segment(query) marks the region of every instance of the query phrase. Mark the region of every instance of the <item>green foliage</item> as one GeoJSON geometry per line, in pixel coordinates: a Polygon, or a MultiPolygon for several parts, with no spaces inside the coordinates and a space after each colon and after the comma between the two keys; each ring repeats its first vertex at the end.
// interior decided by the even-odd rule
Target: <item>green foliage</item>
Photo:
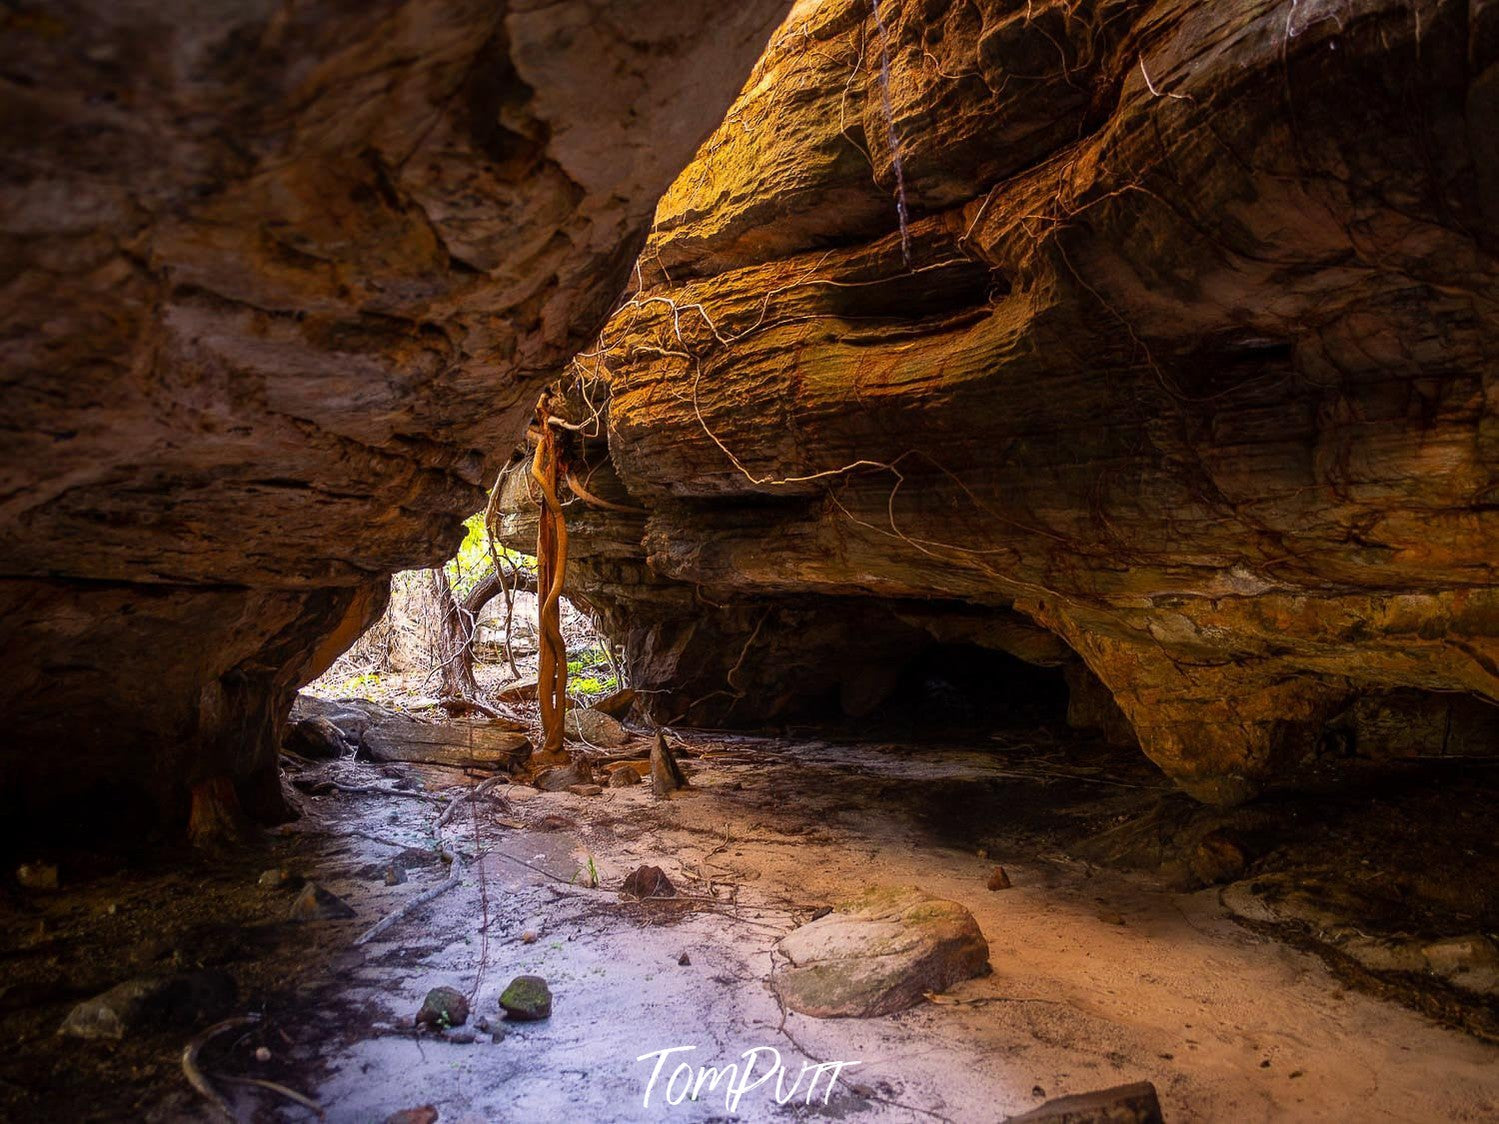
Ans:
{"type": "MultiPolygon", "coordinates": [[[[444,568],[455,596],[461,599],[492,572],[494,567],[487,530],[484,523],[484,516],[481,511],[464,521],[465,536],[455,556],[446,563],[444,568]]],[[[495,544],[494,553],[508,564],[533,572],[537,566],[534,558],[495,544]]]]}
{"type": "Polygon", "coordinates": [[[595,644],[574,654],[568,662],[568,694],[577,701],[585,703],[599,697],[612,693],[618,689],[618,683],[609,660],[607,651],[602,644],[595,644]]]}

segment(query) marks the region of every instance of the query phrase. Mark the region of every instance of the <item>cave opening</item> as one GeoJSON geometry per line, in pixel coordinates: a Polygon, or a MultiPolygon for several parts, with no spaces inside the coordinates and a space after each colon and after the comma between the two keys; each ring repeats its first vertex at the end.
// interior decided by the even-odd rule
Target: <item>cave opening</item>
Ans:
{"type": "Polygon", "coordinates": [[[1037,666],[1006,652],[967,642],[939,643],[921,649],[902,663],[889,694],[871,713],[856,722],[859,729],[872,734],[920,738],[982,738],[997,730],[1065,724],[1069,700],[1069,687],[1061,667],[1037,666]]]}
{"type": "Polygon", "coordinates": [[[7,1120],[480,1121],[777,1120],[1499,1120],[1499,678],[1493,284],[1499,240],[1499,3],[1263,0],[743,0],[704,11],[694,0],[369,0],[360,4],[9,2],[0,11],[0,98],[14,127],[0,174],[0,1040],[0,1116],[7,1120]]]}

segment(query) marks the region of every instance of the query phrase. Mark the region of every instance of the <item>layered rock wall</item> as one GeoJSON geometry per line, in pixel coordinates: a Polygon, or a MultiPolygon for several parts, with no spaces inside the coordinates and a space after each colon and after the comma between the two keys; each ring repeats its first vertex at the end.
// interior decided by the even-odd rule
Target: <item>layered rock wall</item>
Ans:
{"type": "Polygon", "coordinates": [[[594,335],[625,281],[658,198],[720,117],[787,6],[777,0],[747,0],[706,19],[689,0],[408,0],[206,3],[69,0],[7,5],[0,18],[0,105],[7,141],[0,159],[0,344],[5,407],[0,417],[0,786],[7,812],[65,801],[86,786],[180,811],[187,785],[229,775],[251,799],[274,773],[276,730],[297,685],[315,675],[379,613],[389,572],[440,561],[459,540],[459,520],[482,506],[495,454],[517,441],[543,381],[594,335]]]}
{"type": "Polygon", "coordinates": [[[1147,753],[1193,794],[1238,801],[1314,748],[1328,720],[1362,694],[1405,687],[1499,700],[1499,120],[1499,5],[1465,0],[1250,0],[1234,4],[1160,0],[883,0],[884,33],[864,0],[799,4],[720,128],[663,200],[630,297],[568,374],[577,410],[608,439],[579,452],[601,489],[645,513],[605,515],[608,565],[593,565],[583,542],[575,582],[630,634],[639,687],[671,688],[662,712],[694,697],[796,688],[799,665],[783,661],[811,626],[777,619],[794,605],[817,605],[821,651],[881,661],[908,641],[868,619],[924,603],[930,620],[985,616],[994,646],[1037,653],[1036,631],[1061,640],[1113,694],[1147,753]]]}

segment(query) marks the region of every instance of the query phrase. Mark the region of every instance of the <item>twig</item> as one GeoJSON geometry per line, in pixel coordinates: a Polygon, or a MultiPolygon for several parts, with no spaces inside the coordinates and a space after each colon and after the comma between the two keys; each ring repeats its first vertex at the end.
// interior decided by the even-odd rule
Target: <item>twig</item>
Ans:
{"type": "Polygon", "coordinates": [[[462,865],[458,855],[452,850],[444,847],[441,853],[451,863],[449,877],[445,882],[422,893],[411,899],[385,918],[366,931],[353,942],[355,946],[364,945],[387,930],[410,913],[424,905],[455,886],[461,881],[462,865]]]}
{"type": "Polygon", "coordinates": [[[181,1067],[188,1082],[224,1119],[234,1122],[238,1119],[229,1104],[217,1091],[198,1065],[199,1054],[206,1044],[214,1038],[229,1030],[258,1023],[260,1019],[258,1013],[226,1019],[212,1025],[190,1040],[184,1048],[181,1057],[181,1067]]]}
{"type": "Polygon", "coordinates": [[[481,797],[487,794],[496,784],[509,781],[508,775],[502,774],[490,778],[473,788],[454,797],[439,817],[434,827],[434,833],[439,833],[444,826],[448,823],[462,803],[469,801],[476,801],[481,797]]]}

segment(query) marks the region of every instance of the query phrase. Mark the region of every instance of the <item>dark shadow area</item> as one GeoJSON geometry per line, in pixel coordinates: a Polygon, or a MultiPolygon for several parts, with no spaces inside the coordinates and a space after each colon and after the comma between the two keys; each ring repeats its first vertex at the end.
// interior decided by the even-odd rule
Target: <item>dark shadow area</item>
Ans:
{"type": "Polygon", "coordinates": [[[893,688],[878,707],[858,723],[860,730],[878,730],[881,736],[926,737],[986,736],[992,730],[1066,723],[1069,693],[1062,669],[1032,665],[1009,654],[969,643],[935,644],[913,655],[900,670],[893,688]]]}

